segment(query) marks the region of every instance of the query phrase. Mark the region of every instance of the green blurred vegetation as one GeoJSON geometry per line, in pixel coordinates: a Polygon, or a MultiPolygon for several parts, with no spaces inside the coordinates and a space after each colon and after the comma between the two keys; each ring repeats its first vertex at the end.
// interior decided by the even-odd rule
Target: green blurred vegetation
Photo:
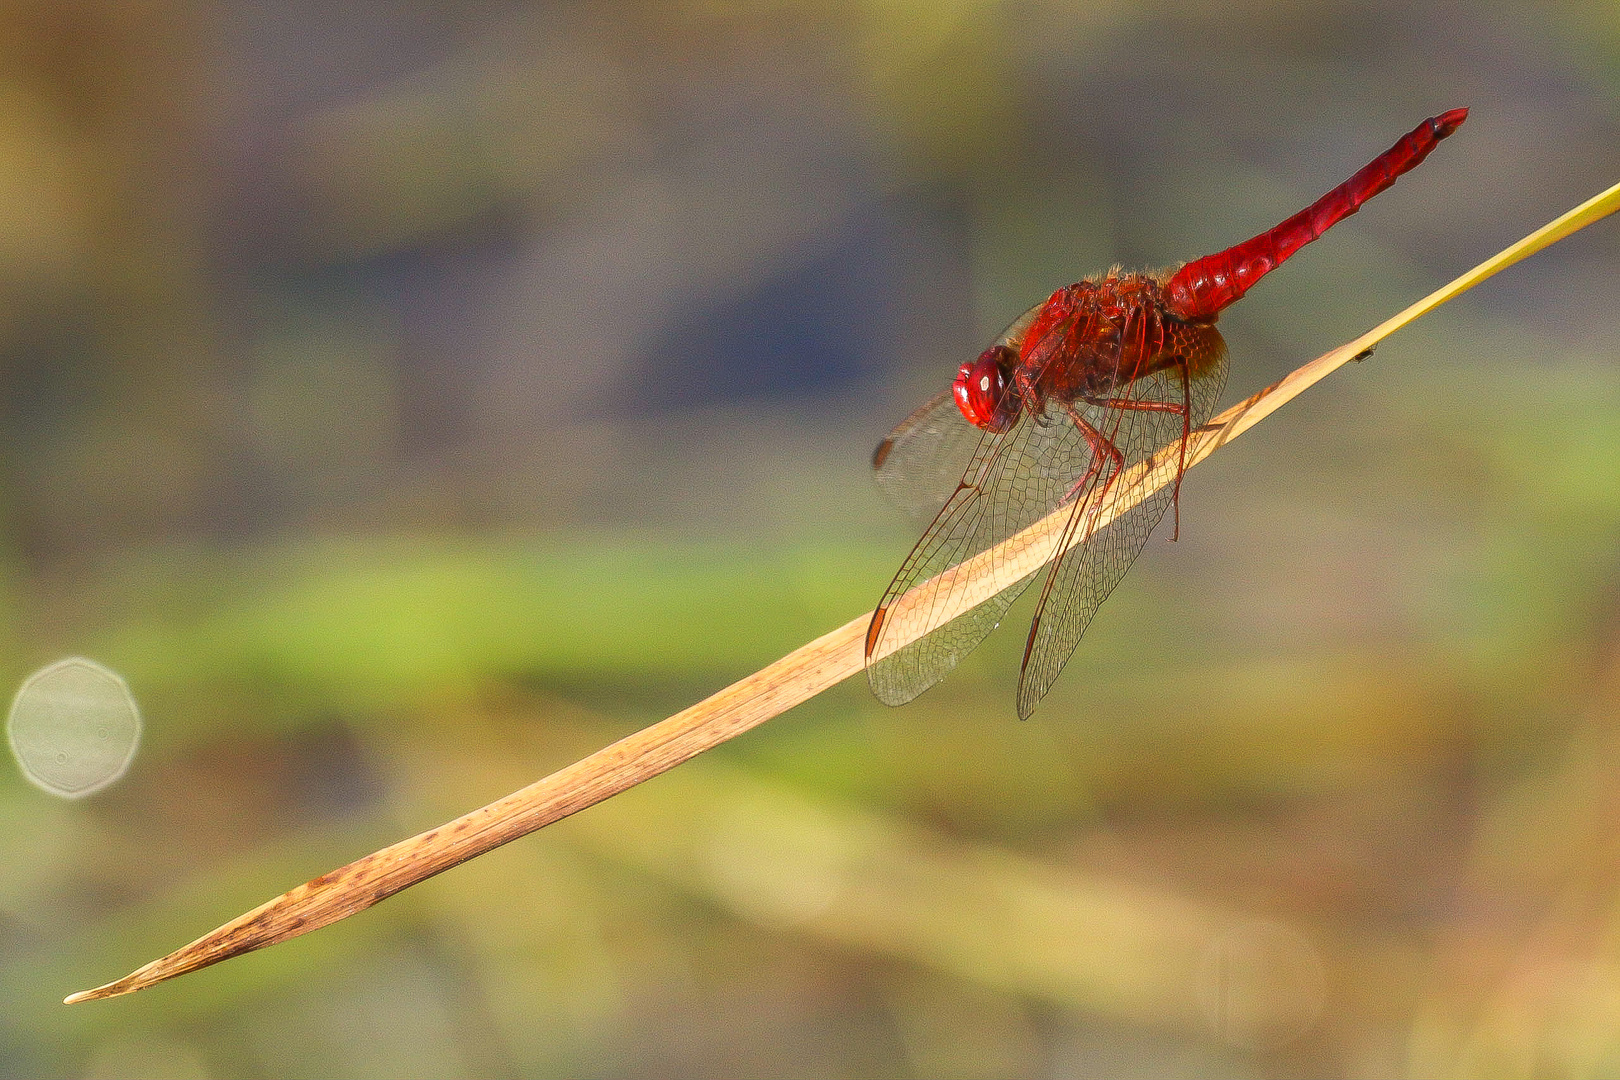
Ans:
{"type": "Polygon", "coordinates": [[[952,678],[905,710],[881,709],[857,679],[655,781],[320,932],[118,1001],[63,1008],[61,996],[120,975],[301,881],[493,799],[715,690],[872,605],[915,533],[869,484],[866,455],[879,436],[1045,291],[1114,262],[1161,266],[1231,244],[1299,208],[1429,114],[1468,104],[1471,121],[1427,163],[1223,317],[1239,396],[1350,336],[1620,176],[1620,17],[1612,4],[1149,3],[977,0],[306,5],[8,1],[0,13],[0,664],[13,678],[75,653],[123,674],[147,718],[141,751],[122,782],[82,802],[59,802],[0,769],[0,1074],[26,1076],[1608,1076],[1620,1066],[1620,618],[1620,335],[1611,316],[1620,228],[1605,222],[1398,336],[1196,470],[1183,490],[1181,542],[1151,544],[1031,723],[1011,708],[1028,602],[952,678]]]}

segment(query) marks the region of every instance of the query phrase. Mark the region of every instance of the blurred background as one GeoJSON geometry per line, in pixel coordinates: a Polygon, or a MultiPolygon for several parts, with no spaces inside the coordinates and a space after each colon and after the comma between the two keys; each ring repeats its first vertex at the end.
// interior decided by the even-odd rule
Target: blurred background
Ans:
{"type": "Polygon", "coordinates": [[[1428,115],[1466,104],[1471,120],[1426,163],[1222,317],[1234,363],[1228,405],[1366,328],[1620,177],[1620,10],[1613,3],[948,0],[285,3],[7,0],[0,10],[0,666],[10,687],[61,656],[88,655],[124,676],[146,716],[141,750],[119,784],[67,802],[0,768],[0,1074],[40,1076],[1608,1076],[1620,1067],[1620,221],[1608,221],[1514,269],[1381,346],[1188,476],[1179,544],[1153,540],[1031,722],[1012,703],[1031,596],[949,680],[906,709],[881,708],[859,678],[670,774],[318,933],[117,1001],[63,1008],[62,995],[119,976],[301,881],[486,802],[704,696],[873,605],[919,531],[871,485],[867,455],[887,429],[1049,290],[1111,265],[1167,266],[1245,239],[1329,189],[1428,115]]]}

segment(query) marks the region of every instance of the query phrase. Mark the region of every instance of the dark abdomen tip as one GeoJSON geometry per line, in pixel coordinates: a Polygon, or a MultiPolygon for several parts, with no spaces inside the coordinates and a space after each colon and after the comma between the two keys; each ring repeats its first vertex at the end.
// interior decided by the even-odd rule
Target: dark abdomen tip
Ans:
{"type": "Polygon", "coordinates": [[[1468,117],[1470,111],[1466,108],[1457,108],[1430,119],[1437,139],[1443,139],[1455,132],[1468,117]]]}

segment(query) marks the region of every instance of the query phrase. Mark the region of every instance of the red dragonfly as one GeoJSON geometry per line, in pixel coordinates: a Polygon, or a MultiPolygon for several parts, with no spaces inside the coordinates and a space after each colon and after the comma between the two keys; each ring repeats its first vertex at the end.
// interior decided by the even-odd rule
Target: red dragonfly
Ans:
{"type": "Polygon", "coordinates": [[[1027,718],[1068,661],[1096,610],[1125,574],[1168,507],[1177,504],[1188,439],[1212,416],[1227,375],[1226,347],[1215,325],[1217,316],[1268,273],[1418,164],[1466,119],[1467,109],[1455,109],[1425,121],[1344,183],[1279,225],[1243,243],[1167,272],[1109,272],[1062,288],[1018,318],[976,361],[961,365],[952,387],[917,409],[879,445],[872,460],[880,485],[901,503],[942,507],[905,561],[874,612],[864,644],[869,681],[878,698],[892,706],[908,702],[938,681],[994,629],[1034,572],[919,638],[943,611],[960,607],[984,580],[950,570],[1067,505],[1070,509],[1058,556],[1050,562],[1026,643],[1017,698],[1018,715],[1027,718]],[[1100,528],[1091,524],[1120,474],[1178,440],[1182,456],[1175,480],[1100,528]]]}

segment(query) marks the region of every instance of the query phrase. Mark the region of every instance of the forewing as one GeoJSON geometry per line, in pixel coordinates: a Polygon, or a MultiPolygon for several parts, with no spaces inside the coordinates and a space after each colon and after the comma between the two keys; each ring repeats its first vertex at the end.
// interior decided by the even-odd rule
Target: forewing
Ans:
{"type": "MultiPolygon", "coordinates": [[[[1147,495],[1139,504],[1066,551],[1052,562],[1028,640],[1017,703],[1020,718],[1027,718],[1069,660],[1098,607],[1124,576],[1175,496],[1173,483],[1147,495]]],[[[1126,470],[1183,438],[1183,418],[1178,413],[1076,403],[1077,411],[1118,447],[1126,470]]],[[[1228,371],[1224,347],[1211,328],[1205,355],[1197,357],[1186,390],[1192,429],[1201,426],[1212,417],[1228,371]]],[[[1181,403],[1184,393],[1179,367],[1139,379],[1115,393],[1114,398],[1145,403],[1181,403]]],[[[1089,506],[1101,493],[1112,471],[1105,468],[1076,501],[1079,507],[1089,506]]],[[[1084,533],[1089,515],[1077,512],[1068,529],[1084,533]]]]}
{"type": "MultiPolygon", "coordinates": [[[[926,521],[933,518],[954,492],[979,447],[983,433],[964,417],[954,398],[952,389],[947,387],[909,415],[878,445],[872,458],[878,486],[892,502],[911,515],[926,521]]],[[[1024,312],[1004,330],[995,343],[1017,353],[1025,331],[1045,305],[1045,300],[1024,312]]]]}
{"type": "MultiPolygon", "coordinates": [[[[1084,438],[1060,408],[1036,419],[1024,413],[1005,434],[984,432],[957,485],[888,588],[875,614],[876,630],[868,636],[867,673],[876,697],[892,706],[910,701],[944,676],[996,626],[1005,611],[1032,579],[1033,573],[992,595],[989,575],[975,575],[974,580],[956,570],[961,562],[997,545],[1052,512],[1091,466],[1091,452],[1084,438]],[[950,622],[884,656],[885,650],[922,632],[944,608],[960,600],[979,604],[950,622]],[[915,589],[916,597],[897,608],[896,602],[915,589]],[[986,593],[980,598],[967,592],[976,589],[986,593]]],[[[1005,561],[1018,553],[1004,550],[996,558],[1005,561]]]]}
{"type": "Polygon", "coordinates": [[[946,389],[909,415],[879,445],[873,455],[874,476],[881,491],[894,504],[915,518],[932,519],[952,494],[977,449],[982,432],[967,421],[957,405],[950,389],[946,389]]]}

